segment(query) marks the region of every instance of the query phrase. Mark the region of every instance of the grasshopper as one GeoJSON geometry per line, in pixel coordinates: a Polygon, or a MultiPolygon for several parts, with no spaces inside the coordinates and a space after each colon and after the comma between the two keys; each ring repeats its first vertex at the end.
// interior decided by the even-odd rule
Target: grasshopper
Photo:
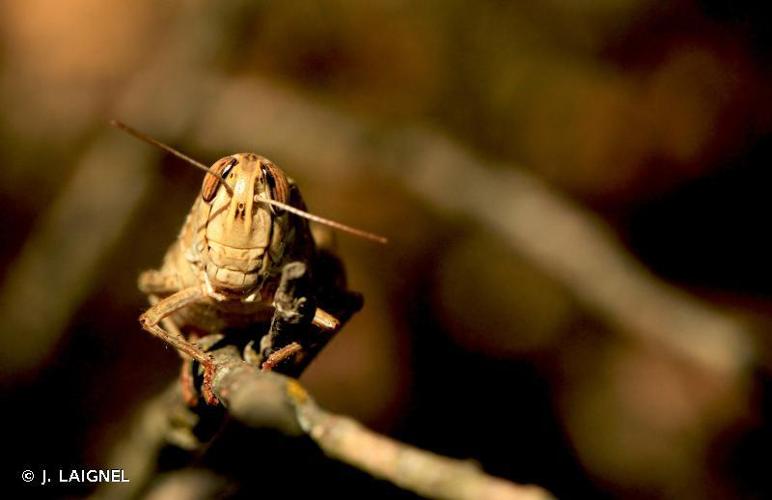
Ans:
{"type": "Polygon", "coordinates": [[[177,349],[184,361],[181,376],[185,400],[191,405],[197,404],[198,394],[194,386],[193,363],[198,362],[203,370],[202,394],[207,404],[219,403],[211,388],[215,369],[212,357],[195,339],[214,334],[224,339],[229,331],[247,331],[252,338],[244,348],[244,359],[266,370],[276,370],[296,377],[326,343],[362,305],[361,295],[347,290],[342,264],[329,249],[314,240],[320,233],[311,231],[309,220],[383,243],[386,238],[308,213],[297,185],[272,161],[250,152],[226,156],[209,167],[154,139],[120,122],[112,121],[112,125],[164,150],[206,172],[201,189],[176,240],[166,252],[161,268],[142,272],[138,280],[139,289],[148,296],[151,306],[139,318],[142,328],[177,349]],[[254,350],[254,338],[260,338],[259,351],[254,350]]]}

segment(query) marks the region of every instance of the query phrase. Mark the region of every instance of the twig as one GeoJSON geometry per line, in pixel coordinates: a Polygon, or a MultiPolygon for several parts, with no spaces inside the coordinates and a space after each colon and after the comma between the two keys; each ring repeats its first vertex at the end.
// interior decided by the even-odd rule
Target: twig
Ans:
{"type": "Polygon", "coordinates": [[[515,500],[553,498],[544,490],[535,486],[523,486],[485,474],[473,463],[440,456],[399,442],[369,430],[351,418],[334,414],[320,408],[296,380],[271,372],[262,372],[255,367],[242,361],[236,348],[229,346],[214,352],[217,371],[214,381],[214,391],[233,418],[250,427],[275,429],[292,436],[306,434],[329,456],[396,485],[429,498],[515,500]]]}

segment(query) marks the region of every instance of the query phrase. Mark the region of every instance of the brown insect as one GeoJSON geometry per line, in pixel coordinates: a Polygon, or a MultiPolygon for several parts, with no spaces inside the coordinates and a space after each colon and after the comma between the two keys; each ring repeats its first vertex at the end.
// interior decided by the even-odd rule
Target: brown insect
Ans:
{"type": "Polygon", "coordinates": [[[244,347],[244,359],[267,370],[275,369],[296,376],[362,304],[361,296],[346,289],[345,276],[341,262],[328,247],[317,244],[308,222],[313,221],[382,243],[386,242],[385,238],[308,213],[296,184],[270,160],[252,153],[240,153],[224,157],[208,167],[120,122],[112,121],[112,125],[164,150],[207,172],[200,194],[195,201],[178,237],[168,250],[160,268],[143,272],[138,281],[140,290],[148,296],[152,306],[138,318],[143,328],[177,349],[184,358],[182,377],[184,395],[189,404],[196,404],[198,397],[194,385],[193,361],[198,362],[204,371],[202,389],[204,400],[210,404],[218,403],[212,389],[214,366],[211,356],[194,341],[205,335],[222,334],[223,338],[245,332],[251,339],[244,347]],[[260,339],[259,353],[254,350],[254,339],[260,339]],[[286,304],[294,304],[296,308],[288,313],[286,304]]]}

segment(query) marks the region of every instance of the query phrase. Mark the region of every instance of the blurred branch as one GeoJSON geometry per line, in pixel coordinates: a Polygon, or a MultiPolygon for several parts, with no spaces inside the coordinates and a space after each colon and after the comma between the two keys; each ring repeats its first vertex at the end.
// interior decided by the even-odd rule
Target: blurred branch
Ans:
{"type": "Polygon", "coordinates": [[[47,208],[38,225],[26,242],[18,258],[10,268],[0,291],[0,313],[7,333],[0,335],[0,373],[7,376],[34,368],[51,352],[62,329],[86,295],[97,274],[100,260],[116,243],[150,183],[143,166],[147,157],[144,153],[124,147],[113,137],[98,142],[82,157],[74,174],[54,201],[41,200],[41,207],[47,208]],[[111,165],[106,172],[105,165],[111,165]]]}
{"type": "Polygon", "coordinates": [[[115,445],[106,461],[110,467],[123,469],[131,482],[126,484],[106,483],[99,486],[92,498],[98,499],[125,500],[138,497],[140,492],[146,489],[156,472],[157,453],[164,445],[173,440],[180,446],[188,450],[193,446],[186,446],[174,439],[173,416],[179,414],[179,410],[183,408],[180,386],[176,381],[162,393],[145,403],[134,422],[124,431],[122,439],[115,445]]]}
{"type": "MultiPolygon", "coordinates": [[[[579,302],[620,331],[647,342],[656,342],[694,365],[713,373],[739,375],[746,373],[755,355],[750,336],[744,325],[729,316],[660,281],[627,253],[601,219],[570,201],[527,172],[512,165],[488,165],[440,134],[423,129],[381,130],[344,113],[327,108],[289,90],[258,79],[222,80],[218,99],[213,101],[204,119],[198,122],[196,144],[216,150],[242,150],[254,147],[274,157],[291,171],[337,177],[382,174],[396,179],[430,205],[487,226],[509,242],[510,247],[569,290],[579,302]]],[[[391,234],[396,245],[400,238],[391,234]]]]}
{"type": "Polygon", "coordinates": [[[409,446],[373,432],[352,419],[331,413],[319,407],[296,380],[271,372],[263,372],[241,360],[237,350],[230,346],[219,350],[214,354],[218,368],[214,383],[214,391],[233,417],[244,424],[256,428],[273,428],[290,435],[306,434],[329,456],[403,488],[430,498],[463,499],[546,499],[552,497],[540,488],[533,486],[522,486],[485,474],[473,463],[448,458],[409,446]]]}

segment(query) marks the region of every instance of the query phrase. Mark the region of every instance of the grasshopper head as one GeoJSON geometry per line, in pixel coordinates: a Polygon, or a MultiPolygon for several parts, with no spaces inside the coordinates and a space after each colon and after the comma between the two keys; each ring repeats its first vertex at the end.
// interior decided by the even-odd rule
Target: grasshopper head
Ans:
{"type": "Polygon", "coordinates": [[[284,173],[268,159],[251,153],[241,153],[225,157],[214,163],[210,170],[219,176],[206,175],[202,187],[202,201],[208,207],[205,234],[207,245],[205,252],[206,272],[211,283],[216,289],[234,292],[252,289],[267,275],[273,260],[281,257],[282,240],[287,231],[288,217],[279,209],[260,202],[260,198],[289,203],[289,183],[284,173]],[[230,189],[222,189],[222,182],[226,182],[230,189]]]}

